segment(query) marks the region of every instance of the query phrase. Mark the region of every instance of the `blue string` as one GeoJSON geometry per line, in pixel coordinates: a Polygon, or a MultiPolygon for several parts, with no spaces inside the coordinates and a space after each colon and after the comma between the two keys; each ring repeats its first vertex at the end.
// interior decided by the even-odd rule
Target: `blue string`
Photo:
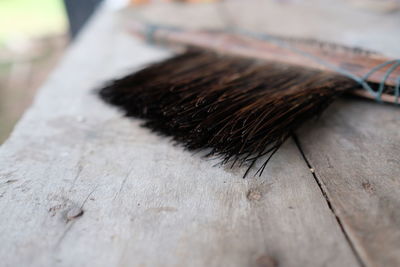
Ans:
{"type": "MultiPolygon", "coordinates": [[[[360,77],[344,69],[334,65],[326,61],[289,44],[285,41],[277,37],[262,33],[256,33],[240,29],[229,28],[228,31],[234,33],[270,42],[299,54],[312,60],[317,63],[326,67],[355,81],[365,90],[375,98],[377,102],[382,102],[382,94],[384,90],[386,81],[392,72],[400,66],[400,59],[390,60],[372,68],[369,72],[362,77],[360,77]],[[372,87],[368,84],[367,79],[374,73],[387,66],[392,65],[385,73],[384,77],[379,85],[378,91],[374,91],[372,87]]],[[[174,31],[179,31],[183,30],[177,27],[154,24],[146,24],[146,38],[149,43],[154,43],[154,34],[159,29],[174,31]]],[[[400,77],[398,77],[394,89],[395,103],[399,105],[400,89],[400,77]]]]}
{"type": "MultiPolygon", "coordinates": [[[[292,51],[310,59],[317,63],[322,65],[330,69],[347,77],[352,79],[358,83],[379,102],[382,102],[382,94],[384,90],[386,80],[394,70],[400,66],[400,59],[390,60],[379,65],[370,70],[367,74],[362,77],[359,77],[344,69],[329,63],[324,60],[302,50],[292,46],[283,40],[277,37],[266,34],[249,32],[242,29],[237,29],[233,31],[246,36],[258,39],[271,42],[281,47],[286,48],[292,51]],[[377,92],[373,90],[366,80],[370,76],[377,71],[391,64],[393,64],[385,73],[384,77],[380,83],[379,87],[377,92]]],[[[394,91],[395,95],[395,103],[399,105],[400,85],[400,76],[397,80],[394,91]]]]}
{"type": "MultiPolygon", "coordinates": [[[[361,78],[364,80],[368,79],[368,77],[378,70],[387,66],[391,64],[393,64],[386,72],[384,77],[381,82],[380,82],[378,91],[376,96],[376,100],[380,102],[381,102],[381,97],[384,89],[385,83],[390,74],[399,66],[400,66],[400,60],[392,60],[385,62],[373,68],[366,74],[361,78]]],[[[396,97],[396,92],[399,93],[398,90],[399,92],[398,80],[397,83],[395,87],[395,95],[396,97]]],[[[398,98],[399,97],[395,98],[395,103],[398,104],[398,98]]]]}
{"type": "Polygon", "coordinates": [[[158,25],[152,24],[146,24],[146,28],[145,33],[146,42],[153,44],[155,40],[154,39],[155,32],[160,28],[158,25]]]}
{"type": "Polygon", "coordinates": [[[395,92],[394,96],[395,94],[395,103],[398,104],[399,104],[400,87],[400,76],[399,76],[396,83],[394,91],[395,92]]]}
{"type": "Polygon", "coordinates": [[[387,79],[394,70],[399,66],[400,66],[400,61],[398,61],[392,65],[387,71],[385,74],[385,75],[381,82],[380,82],[378,94],[379,94],[379,98],[376,100],[382,100],[380,99],[384,89],[385,85],[385,83],[387,79]]]}
{"type": "Polygon", "coordinates": [[[145,38],[147,42],[152,44],[155,42],[154,37],[156,31],[160,29],[178,32],[181,31],[182,31],[182,29],[178,27],[162,25],[150,23],[146,23],[145,26],[146,27],[145,32],[145,38]]]}

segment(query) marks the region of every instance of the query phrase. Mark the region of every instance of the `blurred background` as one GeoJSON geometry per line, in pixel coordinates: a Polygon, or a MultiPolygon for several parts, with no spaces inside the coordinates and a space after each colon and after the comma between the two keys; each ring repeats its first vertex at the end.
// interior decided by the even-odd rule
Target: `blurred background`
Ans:
{"type": "Polygon", "coordinates": [[[68,41],[67,29],[68,29],[64,6],[62,1],[49,0],[2,0],[0,3],[0,144],[4,141],[23,112],[30,104],[37,88],[45,79],[62,54],[68,41]]]}
{"type": "Polygon", "coordinates": [[[25,110],[31,103],[37,89],[46,79],[61,57],[67,46],[76,36],[101,0],[13,0],[0,0],[0,145],[7,138],[13,127],[25,110]]]}

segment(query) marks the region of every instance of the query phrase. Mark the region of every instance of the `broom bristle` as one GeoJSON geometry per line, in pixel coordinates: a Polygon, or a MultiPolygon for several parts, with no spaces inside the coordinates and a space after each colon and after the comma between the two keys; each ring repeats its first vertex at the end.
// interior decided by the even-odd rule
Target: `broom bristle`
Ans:
{"type": "Polygon", "coordinates": [[[340,75],[270,62],[271,63],[196,50],[184,53],[148,67],[142,70],[110,83],[100,91],[100,95],[106,102],[119,106],[127,115],[144,119],[144,125],[154,131],[171,137],[191,150],[210,148],[208,155],[221,157],[224,164],[244,164],[248,166],[245,177],[258,158],[269,155],[257,172],[261,175],[268,161],[295,129],[307,120],[319,114],[338,96],[348,90],[358,87],[354,81],[340,75]]]}

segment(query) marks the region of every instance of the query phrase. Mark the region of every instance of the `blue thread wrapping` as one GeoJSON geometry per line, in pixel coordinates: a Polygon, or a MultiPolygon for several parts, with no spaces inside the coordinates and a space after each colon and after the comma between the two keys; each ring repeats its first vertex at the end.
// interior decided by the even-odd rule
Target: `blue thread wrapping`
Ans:
{"type": "Polygon", "coordinates": [[[146,24],[145,34],[146,42],[153,44],[154,42],[154,37],[155,33],[160,27],[154,24],[146,24]]]}
{"type": "MultiPolygon", "coordinates": [[[[392,60],[383,63],[373,68],[366,74],[362,77],[357,76],[344,69],[331,64],[328,62],[311,54],[290,45],[288,43],[277,37],[266,34],[252,32],[241,29],[235,29],[231,28],[227,31],[233,33],[242,35],[257,39],[271,42],[281,47],[286,48],[292,51],[310,59],[317,63],[322,65],[357,82],[365,90],[374,97],[377,102],[382,102],[382,96],[387,78],[400,66],[400,59],[392,60]],[[372,87],[366,81],[371,74],[389,65],[391,65],[386,72],[383,79],[379,84],[378,90],[374,91],[372,87]]],[[[179,31],[183,30],[177,27],[153,24],[146,24],[145,34],[147,42],[154,43],[154,37],[156,30],[161,29],[175,31],[179,31]]],[[[394,87],[395,104],[399,104],[400,92],[400,76],[399,76],[394,87]]]]}
{"type": "Polygon", "coordinates": [[[171,26],[162,25],[149,23],[146,23],[145,26],[145,38],[147,42],[152,44],[155,43],[155,38],[154,38],[156,31],[160,29],[172,31],[177,32],[182,31],[182,29],[177,27],[171,26]]]}
{"type": "Polygon", "coordinates": [[[395,87],[395,91],[394,89],[395,95],[395,103],[398,104],[399,104],[399,100],[400,88],[400,77],[398,77],[395,87]]]}
{"type": "MultiPolygon", "coordinates": [[[[299,54],[308,58],[330,69],[347,77],[352,79],[358,83],[379,102],[383,102],[381,98],[385,87],[385,83],[387,79],[394,70],[400,66],[400,59],[390,60],[379,65],[371,69],[367,74],[362,77],[359,77],[353,74],[342,68],[333,65],[315,56],[297,48],[290,45],[286,42],[276,37],[265,34],[255,33],[247,31],[241,29],[237,29],[232,32],[250,37],[271,42],[277,45],[288,49],[299,54]],[[374,91],[367,81],[366,82],[367,78],[377,71],[391,64],[392,65],[386,72],[382,80],[379,85],[378,91],[374,91]]],[[[399,105],[400,85],[400,77],[398,77],[395,87],[394,86],[395,103],[399,105]]]]}

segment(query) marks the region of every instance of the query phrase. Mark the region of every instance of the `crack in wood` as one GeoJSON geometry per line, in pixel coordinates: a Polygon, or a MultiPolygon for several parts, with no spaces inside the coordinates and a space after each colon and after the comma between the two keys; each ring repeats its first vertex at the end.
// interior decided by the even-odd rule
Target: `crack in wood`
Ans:
{"type": "Polygon", "coordinates": [[[300,142],[298,138],[294,133],[292,137],[299,151],[308,167],[311,171],[312,175],[320,190],[328,206],[335,218],[348,244],[350,248],[355,256],[361,267],[365,267],[366,265],[363,260],[356,248],[349,235],[345,229],[342,221],[335,209],[331,201],[328,196],[326,191],[323,186],[323,182],[319,179],[315,172],[315,169],[311,164],[307,158],[303,150],[300,142]]]}
{"type": "Polygon", "coordinates": [[[125,186],[125,182],[126,183],[128,178],[129,178],[133,171],[133,168],[131,168],[127,173],[124,178],[120,186],[119,190],[114,197],[113,200],[116,200],[118,196],[119,196],[122,191],[124,186],[125,186]]]}
{"type": "Polygon", "coordinates": [[[67,234],[71,229],[74,224],[75,224],[76,220],[73,219],[75,219],[82,216],[84,213],[84,206],[93,193],[95,192],[98,187],[98,185],[91,190],[91,191],[85,198],[80,206],[79,205],[71,208],[69,212],[72,210],[75,210],[75,216],[71,216],[74,218],[68,218],[68,211],[66,214],[66,220],[67,226],[57,241],[54,247],[57,249],[59,248],[62,242],[67,234]]]}

